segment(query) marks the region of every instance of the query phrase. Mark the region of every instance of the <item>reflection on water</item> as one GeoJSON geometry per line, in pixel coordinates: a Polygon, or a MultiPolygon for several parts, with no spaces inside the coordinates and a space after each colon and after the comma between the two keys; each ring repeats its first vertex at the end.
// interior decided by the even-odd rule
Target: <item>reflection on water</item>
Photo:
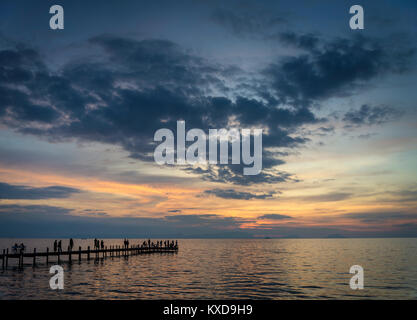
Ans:
{"type": "MultiPolygon", "coordinates": [[[[417,239],[270,239],[264,240],[228,239],[202,240],[179,240],[180,249],[177,254],[155,254],[103,259],[78,262],[74,260],[71,265],[63,263],[65,274],[65,289],[58,292],[49,289],[49,268],[44,263],[46,258],[38,258],[40,265],[34,269],[31,266],[31,258],[27,258],[24,270],[20,271],[9,265],[9,269],[2,271],[0,266],[0,299],[329,299],[381,298],[386,299],[417,299],[417,239]],[[355,264],[362,265],[365,273],[365,290],[354,291],[349,288],[349,267],[355,264]]],[[[53,239],[41,239],[31,240],[25,239],[20,241],[28,245],[28,251],[35,247],[39,251],[52,246],[53,239]]],[[[75,248],[92,246],[93,240],[75,240],[75,248]]],[[[17,240],[11,239],[0,239],[0,249],[12,246],[17,240]]],[[[106,245],[122,244],[122,240],[105,240],[106,245]]],[[[131,244],[140,243],[144,240],[130,240],[131,244]]],[[[67,247],[67,241],[63,241],[63,248],[67,247]]]]}

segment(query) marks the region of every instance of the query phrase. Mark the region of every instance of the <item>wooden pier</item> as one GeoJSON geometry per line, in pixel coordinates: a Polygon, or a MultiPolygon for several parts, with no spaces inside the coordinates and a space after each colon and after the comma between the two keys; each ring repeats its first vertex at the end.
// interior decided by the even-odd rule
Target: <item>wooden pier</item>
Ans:
{"type": "Polygon", "coordinates": [[[2,269],[7,269],[10,259],[18,259],[18,268],[23,268],[24,264],[24,258],[32,258],[31,264],[34,268],[38,263],[37,258],[44,257],[45,264],[61,264],[63,256],[69,258],[64,262],[71,263],[75,261],[81,262],[83,260],[97,259],[111,257],[126,257],[135,255],[157,253],[174,253],[178,252],[178,246],[170,247],[156,247],[134,246],[135,245],[129,247],[115,246],[106,247],[103,249],[95,249],[91,250],[89,245],[86,251],[80,247],[76,250],[72,250],[68,247],[67,251],[49,251],[49,247],[43,252],[38,252],[35,247],[32,252],[9,253],[9,249],[3,249],[0,258],[2,261],[2,269]]]}

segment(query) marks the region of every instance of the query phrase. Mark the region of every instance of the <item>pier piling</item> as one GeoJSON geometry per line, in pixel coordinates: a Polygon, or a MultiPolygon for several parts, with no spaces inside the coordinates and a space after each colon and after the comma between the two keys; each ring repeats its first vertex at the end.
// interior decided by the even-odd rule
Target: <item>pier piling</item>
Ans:
{"type": "Polygon", "coordinates": [[[36,248],[34,248],[33,255],[33,267],[37,266],[36,265],[36,248]]]}
{"type": "Polygon", "coordinates": [[[23,254],[23,250],[20,251],[19,262],[19,267],[20,269],[23,268],[24,257],[23,254]]]}

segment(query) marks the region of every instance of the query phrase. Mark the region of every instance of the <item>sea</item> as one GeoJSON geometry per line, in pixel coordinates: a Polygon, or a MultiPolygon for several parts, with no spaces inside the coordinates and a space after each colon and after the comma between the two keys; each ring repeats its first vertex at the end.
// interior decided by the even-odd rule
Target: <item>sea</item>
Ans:
{"type": "MultiPolygon", "coordinates": [[[[141,299],[301,299],[417,299],[417,238],[386,239],[178,239],[179,249],[177,253],[157,253],[123,257],[92,258],[88,262],[85,256],[80,263],[75,255],[71,264],[62,259],[61,264],[64,271],[64,289],[56,290],[50,289],[50,267],[57,264],[56,257],[51,257],[47,266],[44,257],[38,257],[34,269],[32,265],[32,258],[25,258],[23,270],[18,270],[16,259],[10,259],[8,269],[0,269],[0,299],[113,299],[118,300],[141,299]],[[352,265],[360,265],[363,270],[363,289],[351,289],[350,280],[354,275],[349,272],[352,265]]],[[[23,242],[27,247],[27,251],[45,251],[47,247],[52,248],[54,239],[4,239],[0,240],[0,253],[14,244],[23,242]]],[[[75,248],[93,246],[93,239],[74,239],[75,248]]],[[[103,239],[106,246],[123,244],[123,239],[103,239]]],[[[129,239],[130,244],[140,244],[146,239],[129,239]]],[[[69,239],[62,239],[64,249],[68,246],[69,239]]]]}

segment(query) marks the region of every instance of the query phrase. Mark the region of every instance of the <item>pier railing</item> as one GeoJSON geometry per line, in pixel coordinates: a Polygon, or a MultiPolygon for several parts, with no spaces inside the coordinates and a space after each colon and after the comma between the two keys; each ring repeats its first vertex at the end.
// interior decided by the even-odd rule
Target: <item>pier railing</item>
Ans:
{"type": "Polygon", "coordinates": [[[18,259],[18,267],[23,269],[24,263],[24,258],[32,258],[32,266],[35,267],[38,262],[37,258],[41,257],[45,257],[45,263],[48,264],[52,261],[49,260],[52,258],[59,264],[61,263],[63,257],[68,257],[66,262],[71,263],[74,261],[79,261],[86,260],[110,257],[125,257],[133,255],[156,253],[173,253],[178,252],[178,246],[162,247],[155,247],[137,246],[133,245],[129,247],[119,246],[114,245],[100,249],[95,248],[91,249],[89,245],[86,251],[79,247],[77,251],[68,247],[67,251],[50,251],[48,247],[45,252],[38,252],[35,247],[32,252],[25,252],[23,251],[10,253],[8,249],[3,249],[0,259],[2,260],[2,270],[8,267],[10,259],[18,259]]]}

